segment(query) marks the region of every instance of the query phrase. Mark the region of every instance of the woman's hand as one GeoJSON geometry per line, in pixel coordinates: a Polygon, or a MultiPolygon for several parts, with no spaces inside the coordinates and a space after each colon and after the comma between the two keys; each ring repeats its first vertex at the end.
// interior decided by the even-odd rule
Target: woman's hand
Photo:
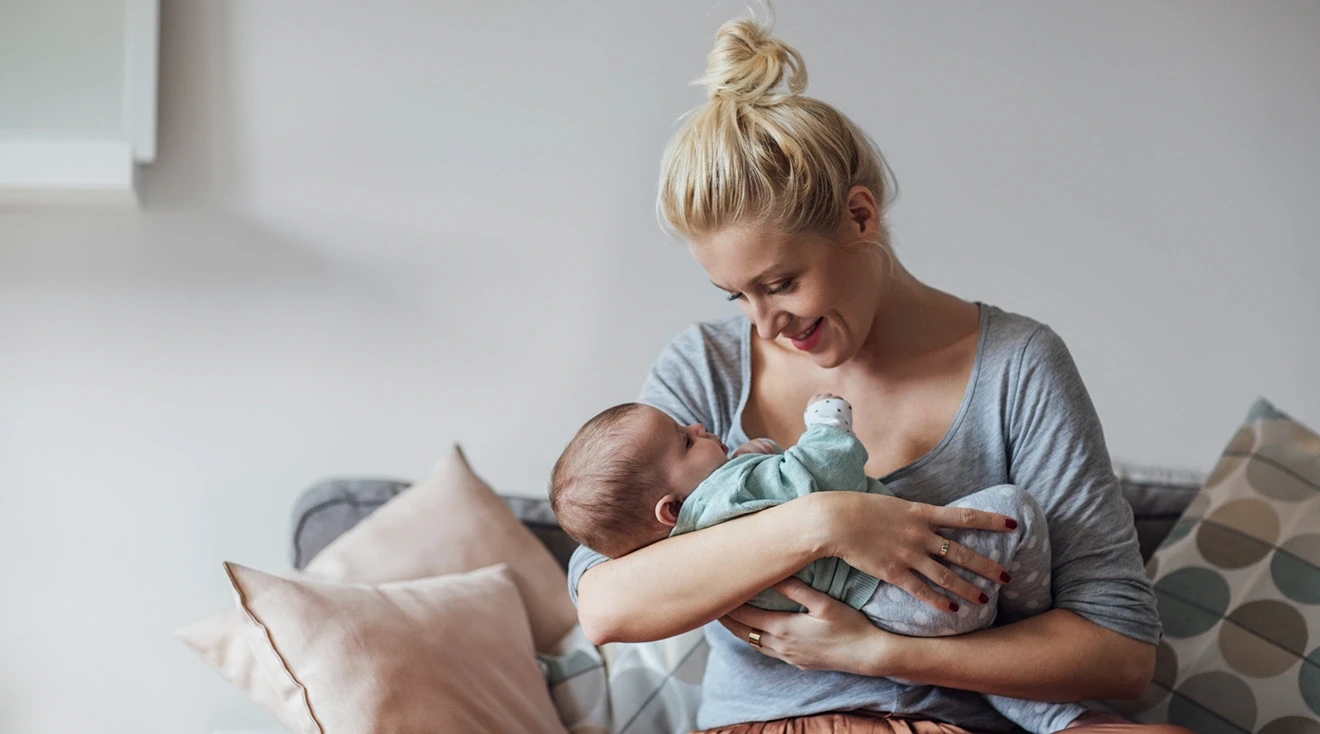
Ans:
{"type": "Polygon", "coordinates": [[[775,443],[765,438],[757,438],[745,442],[734,451],[730,458],[735,458],[742,455],[752,453],[771,455],[781,453],[775,443]]]}
{"type": "Polygon", "coordinates": [[[751,632],[761,632],[759,652],[805,670],[834,670],[862,675],[882,675],[889,666],[887,661],[899,652],[904,637],[876,628],[865,615],[849,606],[813,589],[798,579],[790,577],[776,584],[771,588],[807,608],[806,613],[776,612],[744,604],[718,620],[737,638],[747,641],[751,632]]]}
{"type": "Polygon", "coordinates": [[[948,565],[961,567],[996,583],[1005,583],[1011,578],[999,564],[937,534],[938,529],[975,529],[1004,532],[1016,529],[1016,520],[1003,515],[959,507],[943,507],[913,502],[886,495],[851,492],[820,492],[809,496],[824,515],[823,557],[839,557],[851,566],[904,590],[933,608],[945,612],[957,612],[958,606],[929,585],[926,580],[969,603],[983,604],[985,596],[981,590],[951,570],[948,565]]]}

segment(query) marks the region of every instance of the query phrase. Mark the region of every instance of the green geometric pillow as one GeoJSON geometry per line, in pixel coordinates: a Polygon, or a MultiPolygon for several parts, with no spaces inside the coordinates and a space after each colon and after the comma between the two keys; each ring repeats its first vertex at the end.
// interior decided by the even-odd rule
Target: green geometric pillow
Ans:
{"type": "Polygon", "coordinates": [[[1315,734],[1320,731],[1320,436],[1261,399],[1228,445],[1203,488],[1147,565],[1156,593],[1165,635],[1158,648],[1155,679],[1141,700],[1109,704],[1139,721],[1176,723],[1203,734],[1315,734]]]}
{"type": "Polygon", "coordinates": [[[598,648],[590,644],[578,625],[563,639],[554,653],[539,656],[553,700],[564,725],[571,734],[686,734],[696,729],[696,714],[700,701],[701,687],[708,651],[703,630],[699,628],[665,639],[642,643],[608,643],[598,648]]]}

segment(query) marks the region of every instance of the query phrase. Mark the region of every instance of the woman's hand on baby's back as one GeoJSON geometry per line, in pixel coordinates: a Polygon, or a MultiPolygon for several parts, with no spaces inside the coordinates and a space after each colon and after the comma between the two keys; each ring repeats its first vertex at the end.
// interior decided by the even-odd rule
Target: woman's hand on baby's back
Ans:
{"type": "Polygon", "coordinates": [[[756,453],[769,455],[780,453],[777,447],[772,440],[762,438],[758,438],[747,441],[740,446],[733,452],[732,457],[737,457],[746,454],[756,453]]]}
{"type": "Polygon", "coordinates": [[[961,567],[996,583],[1006,582],[1010,577],[999,564],[937,534],[938,529],[975,529],[1005,532],[1017,527],[1015,521],[1002,515],[961,507],[943,507],[913,502],[886,495],[851,492],[818,492],[794,502],[812,500],[814,511],[819,513],[817,525],[821,532],[821,557],[839,557],[855,568],[900,588],[934,608],[946,612],[956,612],[957,605],[927,584],[926,580],[969,603],[982,604],[983,591],[953,572],[948,565],[961,567]]]}

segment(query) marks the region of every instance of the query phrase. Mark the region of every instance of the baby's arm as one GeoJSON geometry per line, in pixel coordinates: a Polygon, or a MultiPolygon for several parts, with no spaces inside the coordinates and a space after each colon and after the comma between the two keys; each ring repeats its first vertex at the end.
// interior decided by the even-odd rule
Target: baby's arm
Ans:
{"type": "Polygon", "coordinates": [[[774,487],[772,494],[786,498],[802,496],[811,492],[840,490],[867,491],[868,484],[864,469],[868,456],[865,449],[852,432],[852,409],[845,400],[829,394],[814,396],[803,415],[808,428],[792,448],[788,449],[779,461],[765,462],[756,468],[755,475],[764,488],[774,487]]]}

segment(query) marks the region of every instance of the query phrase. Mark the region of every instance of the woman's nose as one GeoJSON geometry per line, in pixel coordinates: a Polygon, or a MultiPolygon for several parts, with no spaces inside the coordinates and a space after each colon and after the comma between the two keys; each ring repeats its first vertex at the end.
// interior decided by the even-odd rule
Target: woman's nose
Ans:
{"type": "Polygon", "coordinates": [[[698,436],[704,437],[706,435],[706,431],[703,424],[699,423],[695,423],[692,427],[698,436]]]}
{"type": "Polygon", "coordinates": [[[776,338],[783,327],[780,323],[779,312],[762,305],[756,305],[753,317],[759,336],[763,339],[770,340],[776,338]]]}

